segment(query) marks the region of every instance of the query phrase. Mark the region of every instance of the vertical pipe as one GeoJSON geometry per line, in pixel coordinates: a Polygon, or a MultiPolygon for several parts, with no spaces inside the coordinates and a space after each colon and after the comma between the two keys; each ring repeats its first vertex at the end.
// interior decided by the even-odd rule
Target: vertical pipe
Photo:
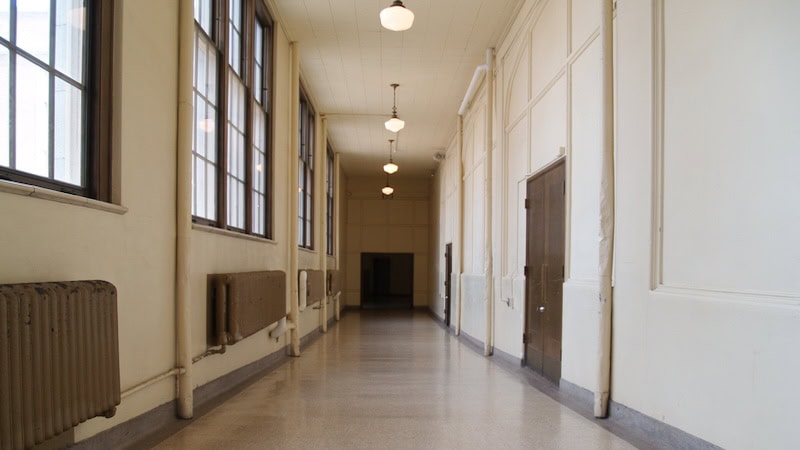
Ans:
{"type": "Polygon", "coordinates": [[[289,264],[288,273],[289,287],[288,292],[290,305],[289,320],[295,326],[290,328],[290,356],[300,356],[300,338],[298,284],[298,247],[297,243],[298,237],[297,223],[298,217],[297,190],[299,181],[298,176],[298,159],[297,155],[299,144],[299,91],[300,87],[299,72],[299,43],[293,41],[290,46],[291,69],[290,74],[290,126],[289,177],[290,181],[288,192],[289,212],[288,223],[288,260],[289,264]]]}
{"type": "Polygon", "coordinates": [[[322,332],[327,332],[328,324],[327,318],[328,314],[327,303],[329,298],[327,294],[327,212],[327,178],[328,174],[327,155],[327,118],[323,116],[321,119],[321,135],[317,163],[321,173],[318,193],[323,194],[318,196],[319,200],[321,214],[319,215],[320,219],[317,226],[318,234],[321,238],[316,242],[319,242],[318,248],[320,260],[320,269],[323,273],[324,285],[323,289],[324,295],[320,308],[322,332]]]}
{"type": "Polygon", "coordinates": [[[457,262],[457,277],[458,277],[456,297],[457,301],[456,335],[461,335],[462,317],[462,276],[464,267],[464,212],[463,173],[463,116],[459,114],[457,126],[457,169],[456,173],[457,179],[457,217],[458,221],[457,230],[458,261],[457,262]]]}
{"type": "Polygon", "coordinates": [[[600,229],[599,262],[600,291],[597,317],[599,333],[597,353],[598,361],[596,380],[597,390],[594,397],[594,417],[606,417],[608,413],[608,404],[610,388],[611,358],[612,308],[612,277],[614,229],[614,140],[613,131],[614,127],[613,80],[613,0],[601,0],[601,21],[600,34],[602,57],[601,81],[602,85],[602,151],[600,197],[600,229]]]}
{"type": "Polygon", "coordinates": [[[486,78],[487,100],[485,142],[486,151],[485,168],[485,203],[486,207],[485,220],[486,234],[485,238],[486,290],[485,294],[486,300],[486,336],[484,350],[485,357],[493,354],[494,303],[493,298],[493,246],[492,217],[493,213],[492,204],[492,182],[493,128],[494,54],[494,49],[489,47],[486,51],[486,78]]]}
{"type": "Polygon", "coordinates": [[[194,22],[193,0],[181,0],[179,10],[179,47],[177,155],[176,206],[176,317],[177,366],[184,370],[178,378],[178,414],[180,418],[189,419],[193,418],[193,401],[191,335],[190,323],[191,313],[189,280],[190,268],[191,222],[191,168],[193,116],[192,94],[193,74],[194,22]]]}
{"type": "MultiPolygon", "coordinates": [[[[341,180],[340,157],[339,153],[335,153],[334,158],[334,206],[334,229],[335,243],[334,247],[335,263],[335,267],[337,271],[337,276],[341,277],[341,257],[343,250],[341,247],[341,238],[342,234],[341,219],[342,202],[339,200],[343,198],[341,190],[342,185],[341,180]]],[[[341,292],[336,293],[334,302],[335,312],[335,320],[340,321],[340,307],[341,292]]]]}

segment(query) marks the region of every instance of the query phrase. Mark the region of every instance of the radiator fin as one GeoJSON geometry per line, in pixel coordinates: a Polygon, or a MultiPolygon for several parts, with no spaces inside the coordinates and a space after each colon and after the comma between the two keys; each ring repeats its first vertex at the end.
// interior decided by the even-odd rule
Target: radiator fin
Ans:
{"type": "Polygon", "coordinates": [[[97,415],[112,416],[120,400],[117,306],[117,294],[114,285],[103,281],[76,281],[67,282],[0,285],[0,446],[3,450],[30,448],[56,436],[97,415]]]}

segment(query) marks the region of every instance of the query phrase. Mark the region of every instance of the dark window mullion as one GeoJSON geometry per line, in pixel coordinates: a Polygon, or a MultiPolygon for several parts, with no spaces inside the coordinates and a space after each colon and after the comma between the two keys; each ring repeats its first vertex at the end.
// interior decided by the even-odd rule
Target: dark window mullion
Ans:
{"type": "MultiPolygon", "coordinates": [[[[49,48],[49,67],[47,67],[49,91],[48,96],[48,158],[48,174],[50,179],[55,179],[55,78],[54,74],[55,60],[55,48],[56,0],[50,0],[49,48]]],[[[83,186],[83,178],[81,183],[83,186]]]]}
{"type": "Polygon", "coordinates": [[[9,168],[16,169],[16,73],[16,59],[17,55],[16,48],[17,20],[17,12],[16,1],[12,1],[10,9],[10,22],[9,37],[11,40],[9,47],[9,137],[9,168]]]}
{"type": "Polygon", "coordinates": [[[242,6],[242,33],[241,44],[244,48],[241,53],[246,54],[245,62],[242,62],[242,71],[245,76],[245,121],[245,193],[244,197],[245,205],[245,229],[248,234],[253,234],[253,213],[254,161],[253,154],[255,146],[253,142],[254,98],[252,90],[255,66],[254,62],[255,16],[255,4],[251,1],[245,1],[242,6]]]}
{"type": "Polygon", "coordinates": [[[218,108],[220,120],[218,127],[217,159],[219,163],[217,175],[217,223],[220,228],[227,228],[228,203],[227,198],[228,148],[228,115],[229,69],[228,56],[229,50],[227,42],[228,38],[229,17],[229,0],[220,0],[218,5],[219,11],[219,25],[217,31],[219,55],[218,64],[218,96],[219,104],[218,108]]]}

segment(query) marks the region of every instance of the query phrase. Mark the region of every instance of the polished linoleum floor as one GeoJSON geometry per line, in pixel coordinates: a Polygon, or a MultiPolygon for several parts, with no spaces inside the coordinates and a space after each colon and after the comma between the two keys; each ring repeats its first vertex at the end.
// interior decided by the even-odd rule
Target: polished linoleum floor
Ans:
{"type": "Polygon", "coordinates": [[[487,358],[449,334],[425,313],[406,311],[371,311],[343,315],[342,320],[304,350],[300,358],[293,358],[211,411],[159,444],[158,449],[496,449],[626,449],[635,447],[539,391],[518,375],[487,358]]]}

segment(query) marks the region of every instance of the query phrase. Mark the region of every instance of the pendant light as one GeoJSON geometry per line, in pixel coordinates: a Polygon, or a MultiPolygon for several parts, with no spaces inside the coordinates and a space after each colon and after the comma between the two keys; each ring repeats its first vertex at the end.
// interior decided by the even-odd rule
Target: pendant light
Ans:
{"type": "Polygon", "coordinates": [[[383,27],[392,31],[404,31],[409,29],[413,25],[414,17],[413,12],[406,8],[401,0],[394,0],[391,5],[380,12],[380,20],[383,27]]]}
{"type": "Polygon", "coordinates": [[[395,141],[391,139],[389,141],[389,162],[383,166],[383,170],[388,174],[394,174],[399,170],[399,166],[393,162],[392,155],[392,143],[395,141]]]}
{"type": "Polygon", "coordinates": [[[394,89],[392,116],[389,120],[385,122],[385,126],[387,130],[396,133],[403,129],[405,124],[403,120],[399,119],[397,115],[396,100],[396,90],[399,85],[400,84],[394,83],[390,85],[394,89]]]}
{"type": "Polygon", "coordinates": [[[389,183],[389,175],[387,172],[386,179],[386,184],[381,190],[384,199],[392,198],[393,197],[394,189],[389,183]]]}

